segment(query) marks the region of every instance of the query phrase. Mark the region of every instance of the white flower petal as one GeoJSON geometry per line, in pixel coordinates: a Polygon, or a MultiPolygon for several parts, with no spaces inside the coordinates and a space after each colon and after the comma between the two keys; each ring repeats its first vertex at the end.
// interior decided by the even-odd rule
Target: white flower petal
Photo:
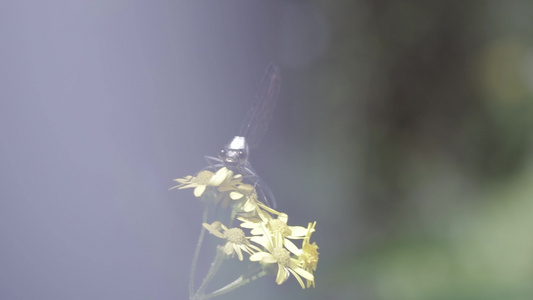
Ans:
{"type": "Polygon", "coordinates": [[[280,213],[278,217],[278,220],[282,221],[283,223],[287,224],[288,220],[288,215],[284,213],[280,213]]]}
{"type": "Polygon", "coordinates": [[[209,181],[209,185],[215,186],[219,186],[228,176],[229,175],[229,171],[226,167],[222,167],[224,168],[219,169],[215,174],[209,181]]]}
{"type": "Polygon", "coordinates": [[[284,240],[284,245],[289,251],[298,256],[302,253],[302,250],[297,247],[293,242],[287,239],[284,240]]]}
{"type": "Polygon", "coordinates": [[[308,230],[306,227],[298,226],[290,226],[291,232],[291,236],[298,237],[306,236],[307,232],[308,234],[308,230]]]}
{"type": "Polygon", "coordinates": [[[266,237],[262,236],[254,236],[250,238],[250,242],[251,241],[264,247],[268,249],[270,246],[269,240],[266,237]]]}
{"type": "Polygon", "coordinates": [[[303,277],[308,280],[313,281],[314,281],[314,276],[310,273],[301,268],[296,268],[293,270],[303,277]]]}
{"type": "Polygon", "coordinates": [[[236,245],[233,246],[233,247],[235,251],[236,252],[238,257],[240,261],[243,261],[243,255],[240,247],[236,245]]]}
{"type": "Polygon", "coordinates": [[[206,185],[199,185],[201,186],[197,186],[194,190],[194,193],[195,197],[201,197],[204,192],[206,188],[206,185]]]}
{"type": "Polygon", "coordinates": [[[294,276],[297,280],[302,288],[303,289],[305,289],[305,286],[303,282],[296,272],[291,269],[288,270],[294,275],[294,276]]]}
{"type": "Polygon", "coordinates": [[[272,256],[272,255],[266,252],[257,252],[250,256],[250,261],[262,261],[264,257],[268,256],[272,256]]]}
{"type": "Polygon", "coordinates": [[[232,193],[231,191],[229,195],[232,200],[236,200],[240,199],[244,196],[243,194],[239,192],[233,191],[232,193]]]}
{"type": "Polygon", "coordinates": [[[289,277],[289,273],[287,269],[278,265],[278,270],[276,279],[276,283],[279,285],[280,285],[285,282],[288,278],[289,277]]]}
{"type": "Polygon", "coordinates": [[[215,227],[207,223],[202,223],[203,227],[209,231],[209,233],[210,233],[220,238],[225,238],[223,234],[218,231],[215,227]]]}
{"type": "Polygon", "coordinates": [[[232,254],[234,249],[233,247],[233,243],[229,242],[228,242],[224,245],[224,249],[223,249],[225,254],[229,256],[230,255],[232,254]]]}

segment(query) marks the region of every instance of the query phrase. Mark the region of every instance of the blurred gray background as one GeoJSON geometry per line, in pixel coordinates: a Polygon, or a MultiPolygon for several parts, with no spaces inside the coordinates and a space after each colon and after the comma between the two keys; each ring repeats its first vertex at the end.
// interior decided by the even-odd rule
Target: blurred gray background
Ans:
{"type": "Polygon", "coordinates": [[[266,65],[272,61],[282,68],[282,89],[274,120],[260,148],[251,154],[252,163],[276,195],[279,210],[289,213],[291,226],[317,220],[315,238],[320,252],[315,289],[302,291],[293,277],[280,287],[268,276],[220,299],[529,299],[533,298],[533,217],[532,115],[533,111],[533,5],[526,1],[197,1],[1,1],[0,13],[0,299],[187,299],[188,272],[201,222],[202,207],[189,191],[168,191],[174,178],[190,175],[205,166],[204,155],[216,155],[219,148],[236,134],[266,65]]]}

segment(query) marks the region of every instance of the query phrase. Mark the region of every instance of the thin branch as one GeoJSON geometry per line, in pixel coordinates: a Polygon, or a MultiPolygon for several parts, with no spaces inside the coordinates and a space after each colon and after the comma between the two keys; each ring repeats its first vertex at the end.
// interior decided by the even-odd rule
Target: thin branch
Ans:
{"type": "MultiPolygon", "coordinates": [[[[195,298],[192,298],[194,294],[194,281],[195,273],[197,266],[198,259],[201,246],[202,245],[205,234],[206,229],[202,226],[201,227],[201,231],[199,237],[194,254],[192,263],[191,265],[189,283],[189,294],[192,300],[193,299],[195,298]]],[[[204,208],[204,211],[202,219],[202,223],[206,223],[207,219],[208,211],[208,205],[206,204],[204,208]]]]}

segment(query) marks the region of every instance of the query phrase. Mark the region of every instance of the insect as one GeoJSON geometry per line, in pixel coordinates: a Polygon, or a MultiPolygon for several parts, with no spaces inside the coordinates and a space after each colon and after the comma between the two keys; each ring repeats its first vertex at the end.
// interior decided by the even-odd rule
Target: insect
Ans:
{"type": "Polygon", "coordinates": [[[281,84],[281,76],[279,67],[274,64],[270,63],[267,67],[261,80],[257,94],[242,123],[239,133],[219,151],[218,157],[204,156],[212,168],[224,166],[233,171],[242,175],[244,179],[254,186],[260,199],[266,204],[272,208],[276,207],[275,199],[271,191],[258,175],[248,160],[250,149],[257,148],[263,137],[273,116],[281,84]]]}

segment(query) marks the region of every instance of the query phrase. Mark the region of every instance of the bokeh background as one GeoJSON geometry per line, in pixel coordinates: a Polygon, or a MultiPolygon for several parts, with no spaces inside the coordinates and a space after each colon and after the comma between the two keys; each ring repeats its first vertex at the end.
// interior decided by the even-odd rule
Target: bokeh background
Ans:
{"type": "Polygon", "coordinates": [[[321,251],[315,289],[301,290],[294,278],[278,287],[272,278],[264,278],[220,299],[485,299],[533,299],[533,255],[533,144],[533,6],[528,1],[215,1],[58,0],[52,1],[1,1],[0,12],[0,299],[187,299],[188,272],[200,226],[202,208],[189,191],[168,191],[174,178],[192,174],[205,166],[204,155],[214,155],[237,131],[266,65],[272,61],[282,67],[283,81],[277,112],[261,147],[252,153],[251,161],[278,198],[278,209],[289,214],[292,226],[318,221],[314,238],[321,251]]]}

